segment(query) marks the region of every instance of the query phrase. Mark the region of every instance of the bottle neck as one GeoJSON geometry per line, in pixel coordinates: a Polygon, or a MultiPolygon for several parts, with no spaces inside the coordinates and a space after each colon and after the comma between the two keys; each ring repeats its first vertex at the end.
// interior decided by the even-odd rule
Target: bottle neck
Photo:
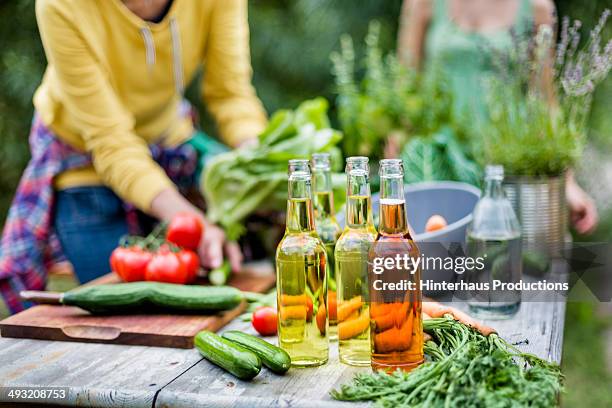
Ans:
{"type": "Polygon", "coordinates": [[[502,178],[486,178],[485,183],[484,196],[495,199],[504,197],[504,193],[502,185],[502,178]]]}
{"type": "Polygon", "coordinates": [[[371,206],[371,197],[370,188],[367,171],[361,170],[353,170],[347,176],[347,199],[346,214],[347,224],[349,228],[365,228],[369,226],[373,226],[373,220],[371,206]]]}
{"type": "Polygon", "coordinates": [[[287,215],[286,228],[287,232],[309,232],[314,231],[314,219],[311,198],[310,176],[295,178],[290,177],[289,182],[289,196],[287,208],[287,215]]]}
{"type": "Polygon", "coordinates": [[[315,219],[319,220],[333,217],[334,213],[333,204],[333,194],[331,180],[331,170],[315,169],[313,171],[313,188],[314,192],[313,197],[314,213],[315,219]]]}
{"type": "Polygon", "coordinates": [[[408,226],[406,217],[405,200],[403,185],[403,177],[399,176],[393,176],[391,177],[381,177],[380,222],[379,229],[381,233],[394,235],[399,234],[404,234],[408,233],[408,226]]]}

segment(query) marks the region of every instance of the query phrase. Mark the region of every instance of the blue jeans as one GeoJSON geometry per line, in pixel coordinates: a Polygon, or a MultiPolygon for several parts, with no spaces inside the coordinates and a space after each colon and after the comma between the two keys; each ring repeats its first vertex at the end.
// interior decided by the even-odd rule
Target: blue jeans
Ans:
{"type": "Polygon", "coordinates": [[[126,214],[121,201],[109,188],[98,186],[88,186],[71,188],[55,192],[55,203],[54,228],[57,233],[65,255],[71,263],[78,278],[81,283],[89,281],[110,272],[109,259],[111,253],[122,236],[128,233],[126,214]]]}

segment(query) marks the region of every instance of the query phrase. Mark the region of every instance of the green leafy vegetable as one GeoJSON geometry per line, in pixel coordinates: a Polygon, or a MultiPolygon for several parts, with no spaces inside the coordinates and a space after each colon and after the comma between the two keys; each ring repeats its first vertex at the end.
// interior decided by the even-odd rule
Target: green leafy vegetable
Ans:
{"type": "MultiPolygon", "coordinates": [[[[318,152],[329,152],[336,164],[341,164],[340,153],[336,146],[342,140],[342,133],[331,128],[327,115],[328,103],[324,98],[316,98],[302,103],[295,111],[287,110],[280,110],[273,115],[266,130],[259,137],[259,145],[254,148],[239,149],[217,156],[206,165],[202,179],[202,190],[207,201],[209,218],[224,227],[230,239],[235,239],[245,231],[241,223],[245,218],[256,210],[283,210],[286,205],[287,160],[299,158],[309,159],[312,154],[318,152]]],[[[341,194],[335,194],[340,198],[341,194]]]]}
{"type": "Polygon", "coordinates": [[[448,128],[443,128],[440,132],[428,137],[414,137],[403,148],[401,155],[404,162],[406,182],[411,183],[424,181],[445,180],[453,180],[478,185],[480,180],[480,169],[476,163],[469,158],[454,137],[452,131],[448,128]]]}
{"type": "Polygon", "coordinates": [[[495,334],[485,336],[448,316],[443,318],[428,319],[423,321],[424,330],[433,336],[434,341],[428,341],[425,345],[425,352],[429,361],[409,373],[397,371],[392,374],[382,372],[357,374],[350,383],[331,393],[334,399],[349,401],[375,401],[379,407],[464,407],[551,407],[557,404],[558,393],[562,391],[562,375],[558,366],[530,354],[522,352],[495,334]]]}

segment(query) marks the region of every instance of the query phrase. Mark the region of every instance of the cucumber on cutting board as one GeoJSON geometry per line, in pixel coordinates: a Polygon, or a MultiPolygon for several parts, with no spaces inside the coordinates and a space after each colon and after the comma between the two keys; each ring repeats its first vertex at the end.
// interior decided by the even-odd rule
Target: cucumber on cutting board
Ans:
{"type": "Polygon", "coordinates": [[[240,345],[256,354],[261,359],[262,363],[272,371],[278,374],[283,374],[288,371],[291,365],[291,359],[287,352],[258,337],[238,331],[227,331],[221,335],[224,338],[240,345]]]}
{"type": "Polygon", "coordinates": [[[249,380],[255,377],[261,371],[261,361],[257,355],[238,344],[224,338],[210,331],[201,331],[195,337],[195,345],[198,350],[206,359],[229,372],[238,378],[244,380],[249,380]]]}
{"type": "Polygon", "coordinates": [[[25,291],[20,294],[23,299],[44,303],[60,303],[65,305],[76,306],[95,314],[121,314],[137,312],[215,313],[219,311],[233,309],[241,303],[244,297],[241,291],[235,288],[226,286],[207,286],[185,285],[155,282],[135,282],[131,283],[108,284],[80,287],[59,295],[42,292],[25,291]],[[52,296],[56,296],[53,300],[52,296]]]}

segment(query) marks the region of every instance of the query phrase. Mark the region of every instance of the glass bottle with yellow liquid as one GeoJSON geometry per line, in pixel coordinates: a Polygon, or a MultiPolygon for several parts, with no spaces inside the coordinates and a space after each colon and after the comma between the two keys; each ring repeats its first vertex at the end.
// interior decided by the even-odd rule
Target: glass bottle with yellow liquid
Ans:
{"type": "Polygon", "coordinates": [[[380,221],[377,237],[369,253],[368,266],[368,276],[370,295],[371,341],[371,363],[374,370],[392,371],[399,369],[409,371],[422,363],[424,359],[423,350],[423,334],[421,308],[422,296],[420,288],[421,272],[420,266],[415,268],[412,259],[418,259],[420,252],[411,235],[406,216],[406,208],[403,184],[403,165],[401,160],[389,159],[380,161],[380,221]]]}
{"type": "Polygon", "coordinates": [[[335,252],[335,258],[338,307],[337,313],[339,346],[339,358],[342,363],[358,366],[370,366],[370,319],[368,303],[368,285],[367,281],[368,265],[368,254],[372,244],[376,238],[376,231],[373,222],[369,177],[368,157],[349,157],[346,161],[347,191],[346,218],[346,226],[336,245],[335,252]]]}
{"type": "Polygon", "coordinates": [[[315,222],[315,228],[325,247],[328,261],[327,265],[328,269],[327,273],[328,279],[328,301],[329,335],[331,341],[337,339],[337,289],[335,271],[334,252],[336,243],[342,231],[335,217],[333,193],[331,181],[331,170],[330,155],[327,153],[312,154],[313,195],[313,199],[315,222]]]}
{"type": "Polygon", "coordinates": [[[294,366],[316,366],[328,362],[328,349],[327,276],[327,258],[325,248],[315,230],[313,210],[311,199],[311,175],[308,160],[290,160],[289,165],[289,192],[285,235],[277,247],[276,258],[277,284],[278,328],[279,346],[289,354],[294,366]]]}

